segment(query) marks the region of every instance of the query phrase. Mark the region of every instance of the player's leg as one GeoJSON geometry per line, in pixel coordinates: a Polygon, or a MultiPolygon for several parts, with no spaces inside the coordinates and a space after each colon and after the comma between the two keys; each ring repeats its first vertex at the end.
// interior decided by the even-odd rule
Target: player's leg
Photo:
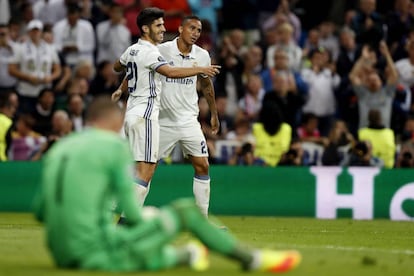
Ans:
{"type": "Polygon", "coordinates": [[[181,136],[180,143],[183,149],[184,156],[189,157],[194,169],[193,186],[193,191],[196,203],[203,215],[207,216],[208,212],[210,197],[210,178],[209,173],[208,150],[206,141],[203,134],[199,123],[196,122],[180,130],[181,136]]]}
{"type": "Polygon", "coordinates": [[[175,128],[177,127],[170,126],[166,126],[160,125],[159,146],[159,160],[170,157],[172,152],[177,144],[179,140],[179,131],[175,128]]]}
{"type": "Polygon", "coordinates": [[[125,130],[134,159],[136,161],[135,180],[135,188],[137,199],[141,206],[144,204],[147,194],[148,194],[151,180],[156,168],[156,163],[158,158],[159,136],[159,127],[158,122],[136,116],[127,116],[125,119],[125,130]]]}
{"type": "MultiPolygon", "coordinates": [[[[121,260],[115,266],[117,270],[125,271],[126,270],[162,270],[181,265],[189,266],[193,267],[195,256],[200,254],[199,248],[193,246],[174,247],[170,244],[182,230],[182,224],[177,218],[175,211],[170,208],[155,209],[156,213],[150,209],[144,206],[143,213],[143,221],[135,226],[126,227],[120,226],[111,241],[115,244],[115,255],[116,259],[121,260]],[[151,218],[146,216],[148,210],[151,210],[151,218]]],[[[206,268],[198,263],[195,269],[206,268]]]]}
{"type": "Polygon", "coordinates": [[[192,200],[185,199],[181,199],[171,203],[171,208],[175,213],[177,217],[176,219],[181,221],[183,227],[191,232],[205,244],[210,249],[240,262],[243,268],[247,270],[257,270],[279,272],[287,271],[297,266],[300,261],[301,257],[299,253],[295,251],[254,250],[248,248],[234,238],[229,232],[223,231],[211,224],[200,212],[194,204],[192,200]]]}

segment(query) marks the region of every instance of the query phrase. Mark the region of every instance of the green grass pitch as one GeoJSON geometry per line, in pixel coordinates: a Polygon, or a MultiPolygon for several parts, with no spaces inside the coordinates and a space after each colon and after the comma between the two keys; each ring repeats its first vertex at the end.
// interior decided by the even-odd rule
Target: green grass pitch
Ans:
{"type": "MultiPolygon", "coordinates": [[[[221,221],[228,226],[231,232],[249,245],[279,249],[286,249],[291,248],[299,250],[303,256],[303,261],[297,269],[284,275],[361,275],[368,276],[387,275],[414,275],[414,222],[394,222],[385,220],[365,221],[354,221],[346,219],[330,220],[319,220],[307,218],[275,218],[253,217],[220,217],[221,221]]],[[[111,273],[89,272],[79,272],[55,268],[44,244],[42,227],[36,222],[30,214],[10,213],[0,213],[0,275],[28,275],[32,276],[55,275],[118,275],[111,273]]],[[[247,274],[240,271],[235,263],[212,254],[210,269],[205,272],[197,273],[186,268],[178,268],[173,270],[154,273],[129,273],[125,275],[156,275],[175,276],[200,274],[205,275],[265,275],[265,273],[255,273],[247,274]]],[[[178,243],[189,238],[187,234],[179,238],[178,243]]]]}

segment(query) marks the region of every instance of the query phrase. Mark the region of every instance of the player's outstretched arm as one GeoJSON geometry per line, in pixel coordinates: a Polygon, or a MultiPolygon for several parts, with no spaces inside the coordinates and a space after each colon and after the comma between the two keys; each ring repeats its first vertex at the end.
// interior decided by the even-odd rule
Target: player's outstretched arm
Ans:
{"type": "Polygon", "coordinates": [[[169,64],[164,64],[156,69],[157,72],[167,77],[172,78],[181,78],[193,76],[197,75],[202,74],[206,75],[210,77],[213,77],[219,73],[220,71],[221,66],[217,65],[213,65],[204,67],[194,66],[196,67],[176,67],[168,65],[169,64]]]}

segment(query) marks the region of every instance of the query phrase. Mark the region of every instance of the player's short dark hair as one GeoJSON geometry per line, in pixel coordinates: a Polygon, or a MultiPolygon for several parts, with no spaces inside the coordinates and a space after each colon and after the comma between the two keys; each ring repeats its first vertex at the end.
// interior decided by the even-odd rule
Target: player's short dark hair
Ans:
{"type": "Polygon", "coordinates": [[[142,29],[143,26],[147,25],[147,26],[151,25],[154,21],[162,17],[164,17],[164,10],[160,9],[156,7],[149,7],[144,9],[143,9],[137,17],[136,22],[137,25],[141,32],[142,33],[144,33],[142,29]]]}
{"type": "Polygon", "coordinates": [[[201,20],[198,16],[194,15],[190,15],[183,17],[183,18],[181,22],[181,26],[184,26],[187,21],[192,20],[197,20],[201,22],[201,20]]]}
{"type": "Polygon", "coordinates": [[[113,111],[120,111],[121,109],[117,103],[112,101],[111,100],[109,96],[105,95],[106,96],[99,96],[95,97],[88,107],[87,111],[86,112],[86,121],[88,122],[92,122],[98,119],[104,118],[107,117],[107,114],[113,111]]]}

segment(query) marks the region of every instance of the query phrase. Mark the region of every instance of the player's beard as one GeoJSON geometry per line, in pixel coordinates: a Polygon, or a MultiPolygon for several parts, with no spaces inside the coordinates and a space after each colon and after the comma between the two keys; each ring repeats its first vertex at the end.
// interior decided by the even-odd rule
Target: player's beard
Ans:
{"type": "Polygon", "coordinates": [[[150,35],[151,40],[156,44],[160,44],[159,43],[163,42],[164,38],[164,32],[160,32],[158,33],[152,32],[150,35]]]}

